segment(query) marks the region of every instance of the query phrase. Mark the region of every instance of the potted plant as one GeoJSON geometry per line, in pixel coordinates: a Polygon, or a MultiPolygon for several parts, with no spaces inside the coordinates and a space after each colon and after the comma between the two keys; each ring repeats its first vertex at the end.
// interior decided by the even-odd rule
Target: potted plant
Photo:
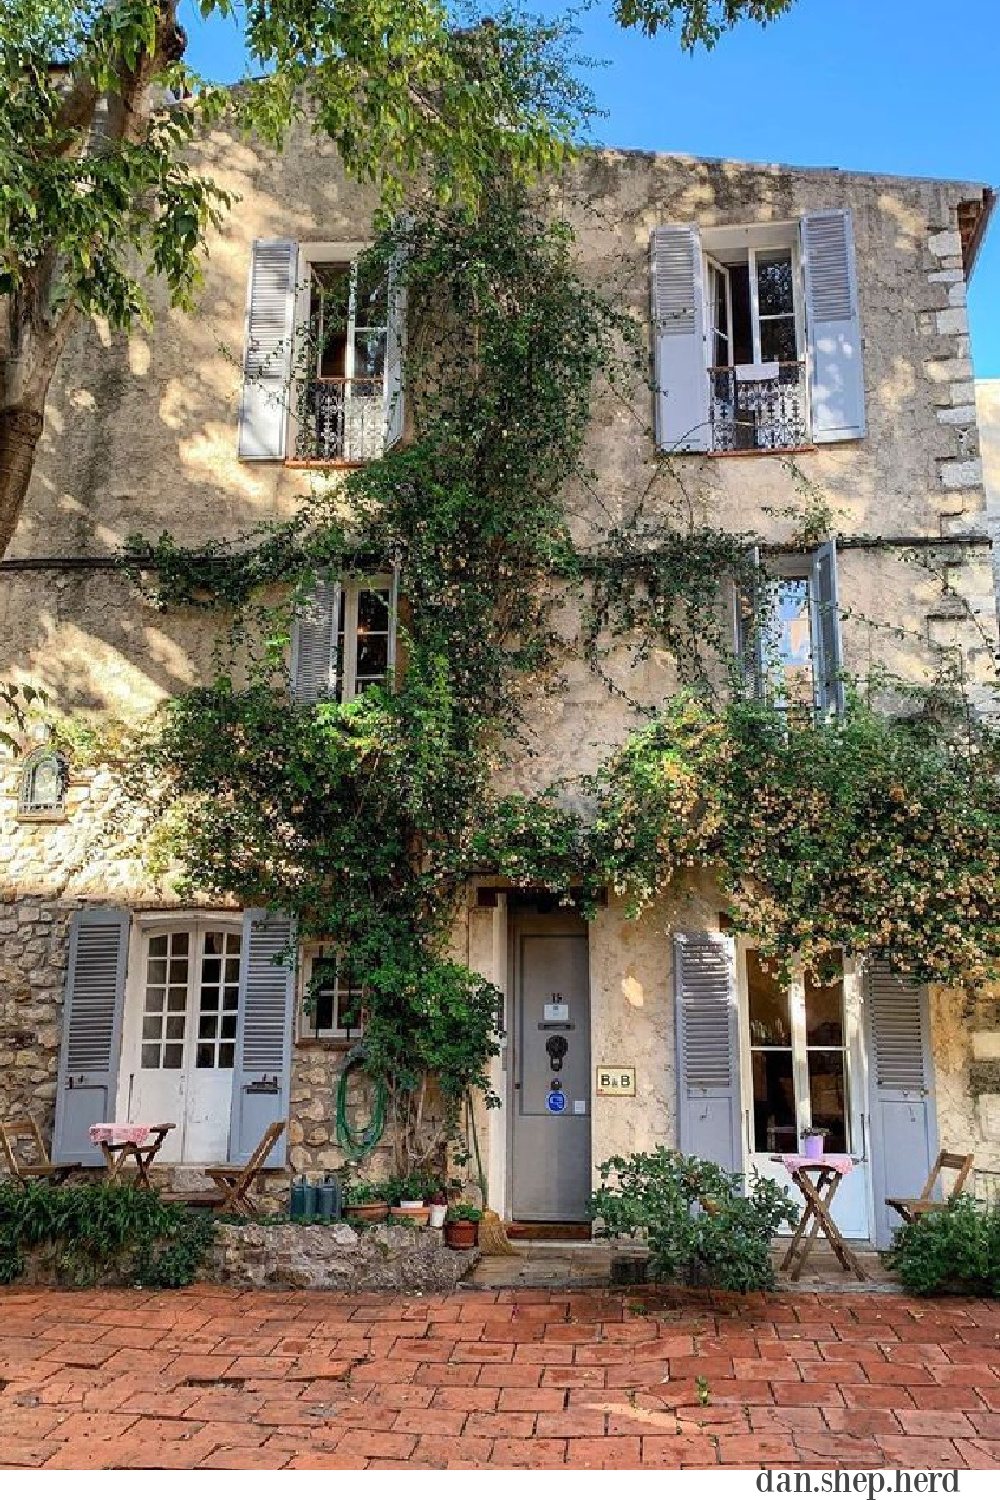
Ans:
{"type": "Polygon", "coordinates": [[[432,1228],[439,1229],[444,1226],[447,1210],[447,1195],[443,1189],[439,1188],[429,1197],[429,1223],[432,1228]]]}
{"type": "Polygon", "coordinates": [[[466,1249],[475,1246],[478,1241],[478,1229],[481,1211],[471,1204],[461,1202],[452,1205],[447,1209],[444,1226],[445,1243],[451,1248],[466,1249]]]}
{"type": "Polygon", "coordinates": [[[382,1221],[388,1216],[389,1208],[388,1196],[385,1184],[359,1181],[346,1186],[344,1190],[344,1211],[345,1217],[372,1222],[382,1221]]]}
{"type": "Polygon", "coordinates": [[[803,1130],[803,1154],[808,1158],[818,1160],[823,1156],[826,1133],[826,1128],[810,1125],[803,1130]]]}

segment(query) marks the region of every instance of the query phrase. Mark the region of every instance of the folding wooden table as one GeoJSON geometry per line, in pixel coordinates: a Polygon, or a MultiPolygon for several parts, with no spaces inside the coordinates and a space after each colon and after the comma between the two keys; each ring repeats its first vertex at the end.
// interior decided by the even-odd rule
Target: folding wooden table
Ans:
{"type": "Polygon", "coordinates": [[[818,1236],[822,1233],[830,1244],[844,1270],[852,1272],[860,1282],[867,1278],[854,1253],[844,1240],[832,1218],[831,1207],[842,1178],[852,1169],[853,1161],[849,1156],[835,1155],[812,1158],[801,1155],[784,1155],[771,1158],[784,1166],[804,1199],[806,1206],[781,1265],[782,1270],[791,1270],[791,1280],[797,1283],[818,1236]]]}
{"type": "Polygon", "coordinates": [[[148,1189],[152,1186],[148,1173],[149,1167],[155,1158],[168,1132],[176,1127],[173,1122],[146,1125],[122,1124],[111,1122],[92,1126],[89,1133],[93,1143],[100,1146],[108,1171],[108,1182],[117,1181],[125,1161],[131,1160],[137,1165],[137,1184],[148,1189]]]}

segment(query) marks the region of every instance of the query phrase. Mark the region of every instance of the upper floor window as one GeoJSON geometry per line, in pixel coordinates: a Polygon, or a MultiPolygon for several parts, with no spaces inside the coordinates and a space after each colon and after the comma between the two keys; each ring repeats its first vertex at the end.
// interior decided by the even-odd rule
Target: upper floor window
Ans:
{"type": "Polygon", "coordinates": [[[308,603],[299,610],[293,628],[292,675],[295,698],[301,702],[315,702],[324,697],[348,703],[372,686],[390,683],[395,666],[398,593],[395,573],[362,577],[353,575],[319,581],[308,603]]]}
{"type": "Polygon", "coordinates": [[[837,583],[837,558],[835,542],[830,541],[809,554],[768,559],[753,597],[737,596],[737,650],[746,675],[757,695],[784,713],[808,712],[838,716],[843,713],[842,651],[837,583]]]}
{"type": "Polygon", "coordinates": [[[239,420],[239,455],[245,459],[293,459],[300,462],[357,463],[375,458],[401,438],[403,430],[403,366],[405,335],[405,294],[397,265],[379,280],[363,270],[362,245],[300,244],[291,240],[256,240],[253,246],[248,286],[242,393],[239,420]]]}
{"type": "Polygon", "coordinates": [[[19,789],[18,809],[19,815],[61,815],[65,810],[65,801],[67,770],[65,758],[56,751],[43,748],[29,756],[22,770],[19,789]]]}
{"type": "Polygon", "coordinates": [[[807,215],[797,224],[700,229],[692,225],[670,225],[652,231],[652,297],[656,378],[656,436],[660,448],[685,451],[777,451],[864,436],[864,395],[851,216],[845,209],[807,215]]]}

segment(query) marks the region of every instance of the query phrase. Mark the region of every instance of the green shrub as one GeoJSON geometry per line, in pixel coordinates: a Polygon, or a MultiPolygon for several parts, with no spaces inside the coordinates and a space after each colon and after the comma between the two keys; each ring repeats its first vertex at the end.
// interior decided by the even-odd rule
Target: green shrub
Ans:
{"type": "Polygon", "coordinates": [[[649,1276],[655,1281],[678,1281],[742,1292],[771,1289],[775,1283],[770,1251],[772,1235],[783,1225],[794,1225],[799,1214],[786,1188],[755,1174],[750,1192],[744,1192],[744,1179],[702,1159],[661,1147],[654,1152],[611,1158],[600,1167],[602,1187],[590,1197],[591,1218],[601,1220],[598,1233],[608,1237],[641,1237],[649,1247],[649,1276]]]}
{"type": "Polygon", "coordinates": [[[929,1296],[947,1292],[994,1297],[1000,1295],[1000,1205],[986,1210],[965,1194],[899,1229],[886,1262],[898,1274],[905,1289],[916,1295],[929,1296]]]}
{"type": "Polygon", "coordinates": [[[77,1285],[90,1285],[104,1278],[156,1287],[178,1287],[190,1284],[204,1261],[215,1232],[211,1215],[163,1202],[156,1193],[127,1184],[108,1183],[59,1186],[37,1181],[22,1186],[9,1179],[0,1183],[0,1284],[9,1284],[24,1273],[27,1254],[41,1250],[53,1263],[58,1276],[77,1285]]]}
{"type": "Polygon", "coordinates": [[[452,1223],[461,1222],[467,1222],[478,1223],[481,1218],[481,1210],[474,1205],[464,1202],[460,1202],[451,1205],[448,1209],[446,1215],[446,1222],[452,1223]]]}

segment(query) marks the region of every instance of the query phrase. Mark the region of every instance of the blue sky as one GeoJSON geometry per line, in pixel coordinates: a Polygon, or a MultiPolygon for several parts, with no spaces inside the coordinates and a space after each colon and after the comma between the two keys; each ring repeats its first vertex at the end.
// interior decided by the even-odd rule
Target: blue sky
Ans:
{"type": "MultiPolygon", "coordinates": [[[[595,127],[600,142],[612,146],[963,179],[1000,185],[1000,8],[995,0],[798,0],[789,15],[765,29],[745,24],[708,53],[685,56],[670,33],[651,41],[619,31],[599,9],[581,20],[580,53],[608,61],[589,77],[606,116],[595,127]]],[[[969,293],[973,355],[978,378],[1000,378],[1000,211],[999,207],[969,293]]],[[[189,60],[208,76],[231,80],[242,71],[242,52],[235,24],[199,21],[192,0],[184,0],[184,21],[190,37],[189,60]]]]}

